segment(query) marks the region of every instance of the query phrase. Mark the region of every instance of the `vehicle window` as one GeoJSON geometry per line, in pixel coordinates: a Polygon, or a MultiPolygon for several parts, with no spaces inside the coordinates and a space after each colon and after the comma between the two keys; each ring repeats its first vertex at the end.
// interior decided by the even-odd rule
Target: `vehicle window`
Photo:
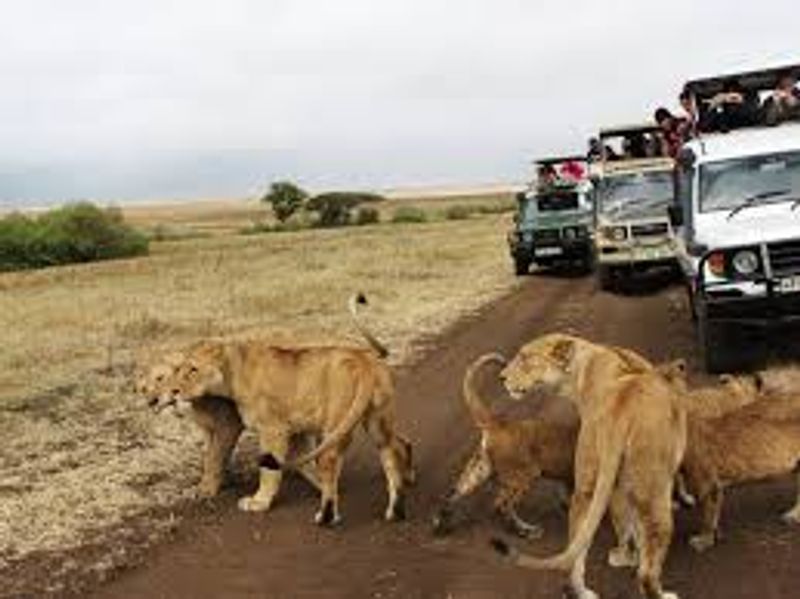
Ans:
{"type": "Polygon", "coordinates": [[[673,175],[671,171],[649,172],[609,176],[602,181],[599,197],[599,212],[605,216],[616,219],[627,219],[660,216],[665,216],[667,207],[672,203],[674,192],[673,175]]]}
{"type": "Polygon", "coordinates": [[[579,199],[577,193],[552,193],[554,194],[538,195],[536,201],[538,210],[544,212],[549,211],[573,210],[579,208],[579,199]]]}
{"type": "Polygon", "coordinates": [[[760,204],[788,202],[800,198],[800,152],[765,155],[715,162],[702,165],[700,171],[700,211],[704,212],[731,210],[744,203],[754,201],[760,204]]]}

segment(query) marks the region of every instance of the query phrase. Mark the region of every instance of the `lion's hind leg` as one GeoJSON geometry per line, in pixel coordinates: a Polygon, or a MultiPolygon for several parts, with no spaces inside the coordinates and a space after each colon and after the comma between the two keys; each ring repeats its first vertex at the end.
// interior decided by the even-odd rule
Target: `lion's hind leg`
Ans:
{"type": "Polygon", "coordinates": [[[543,528],[539,525],[525,521],[516,513],[516,507],[522,498],[526,494],[540,474],[537,468],[530,466],[526,469],[521,467],[498,472],[499,489],[494,502],[495,508],[511,531],[520,537],[532,539],[539,539],[543,534],[543,528]]]}
{"type": "Polygon", "coordinates": [[[406,480],[413,480],[413,466],[411,462],[410,444],[396,434],[390,417],[385,414],[379,413],[372,415],[365,424],[367,431],[377,446],[383,471],[386,479],[388,495],[388,503],[385,513],[385,520],[390,521],[399,521],[406,519],[405,492],[406,480]]]}
{"type": "Polygon", "coordinates": [[[347,444],[329,449],[317,458],[318,473],[320,482],[321,498],[320,508],[315,515],[315,523],[321,526],[335,526],[341,522],[341,517],[339,509],[339,500],[338,485],[343,463],[343,452],[347,444]]]}
{"type": "Polygon", "coordinates": [[[470,456],[456,483],[433,518],[433,529],[436,534],[448,534],[452,529],[452,522],[457,504],[466,497],[472,494],[486,482],[490,479],[493,471],[491,463],[483,447],[479,445],[470,456]]]}
{"type": "Polygon", "coordinates": [[[670,481],[660,489],[652,485],[634,492],[633,504],[635,517],[637,521],[637,530],[641,531],[640,548],[640,557],[637,576],[642,594],[648,599],[675,599],[677,595],[664,591],[661,584],[663,566],[671,541],[673,530],[672,497],[672,485],[670,481]]]}

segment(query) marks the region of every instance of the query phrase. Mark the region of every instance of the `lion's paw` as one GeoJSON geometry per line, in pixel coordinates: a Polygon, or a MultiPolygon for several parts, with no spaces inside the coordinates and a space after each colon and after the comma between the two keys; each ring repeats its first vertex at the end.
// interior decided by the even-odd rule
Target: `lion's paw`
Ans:
{"type": "Polygon", "coordinates": [[[341,523],[341,517],[331,501],[326,501],[321,508],[321,509],[316,512],[314,520],[317,525],[325,527],[333,527],[341,523]]]}
{"type": "Polygon", "coordinates": [[[271,499],[267,500],[260,498],[257,496],[241,497],[238,502],[238,506],[241,511],[252,512],[263,512],[270,509],[272,501],[271,499]]]}
{"type": "Polygon", "coordinates": [[[787,512],[782,515],[782,519],[785,523],[789,524],[794,525],[800,524],[800,505],[787,512]]]}
{"type": "Polygon", "coordinates": [[[690,546],[697,552],[703,552],[713,547],[715,543],[715,539],[713,534],[702,534],[700,535],[696,535],[691,537],[689,541],[690,546]]]}
{"type": "Polygon", "coordinates": [[[608,554],[608,564],[612,567],[617,568],[636,567],[638,564],[636,553],[625,547],[615,547],[610,550],[608,554]]]}

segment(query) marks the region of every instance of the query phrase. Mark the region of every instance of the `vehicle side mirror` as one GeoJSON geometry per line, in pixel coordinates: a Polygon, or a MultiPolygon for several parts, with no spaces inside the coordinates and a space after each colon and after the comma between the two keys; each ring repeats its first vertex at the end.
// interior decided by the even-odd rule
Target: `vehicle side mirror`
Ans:
{"type": "Polygon", "coordinates": [[[519,224],[520,220],[520,214],[517,212],[516,211],[513,215],[513,221],[515,224],[519,224]]]}
{"type": "Polygon", "coordinates": [[[683,207],[679,205],[670,205],[667,209],[670,222],[673,227],[679,227],[683,225],[684,220],[683,207]]]}

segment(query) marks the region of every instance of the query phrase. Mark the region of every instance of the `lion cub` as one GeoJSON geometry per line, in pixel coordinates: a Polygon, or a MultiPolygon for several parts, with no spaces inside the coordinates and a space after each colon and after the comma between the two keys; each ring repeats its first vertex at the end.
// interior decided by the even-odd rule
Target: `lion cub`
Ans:
{"type": "Polygon", "coordinates": [[[541,526],[524,522],[516,513],[516,505],[540,476],[572,484],[575,445],[579,427],[577,412],[567,401],[558,400],[568,414],[559,418],[533,417],[521,419],[502,419],[494,415],[477,394],[474,384],[475,376],[482,367],[492,363],[503,365],[506,360],[498,354],[486,354],[475,360],[466,371],[463,383],[464,400],[476,427],[480,430],[481,438],[449,495],[433,518],[434,533],[443,534],[450,532],[456,505],[493,477],[497,485],[494,507],[509,527],[520,536],[537,537],[542,533],[541,526]]]}
{"type": "MultiPolygon", "coordinates": [[[[800,460],[800,402],[794,398],[767,397],[716,418],[690,418],[688,425],[688,442],[682,468],[689,491],[697,498],[702,510],[701,532],[690,539],[691,546],[699,552],[714,545],[717,537],[719,520],[723,501],[723,491],[726,486],[762,480],[797,471],[800,460]]],[[[800,523],[800,488],[795,503],[783,517],[787,522],[800,523]]]]}

